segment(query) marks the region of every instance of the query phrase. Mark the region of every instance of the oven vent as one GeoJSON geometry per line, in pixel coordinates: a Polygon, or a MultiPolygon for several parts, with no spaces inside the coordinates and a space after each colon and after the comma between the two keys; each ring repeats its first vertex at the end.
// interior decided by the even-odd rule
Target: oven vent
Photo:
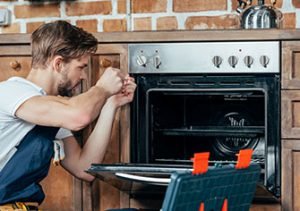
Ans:
{"type": "Polygon", "coordinates": [[[241,86],[241,83],[239,82],[233,82],[228,81],[224,82],[220,82],[219,84],[222,86],[241,86]]]}
{"type": "Polygon", "coordinates": [[[172,80],[167,83],[170,85],[187,86],[203,86],[207,87],[211,86],[215,86],[219,83],[216,82],[210,81],[191,81],[193,80],[186,81],[172,80]]]}
{"type": "Polygon", "coordinates": [[[190,81],[178,80],[172,80],[168,81],[160,81],[156,83],[159,85],[165,85],[182,86],[205,87],[222,87],[220,86],[227,87],[234,87],[249,86],[253,87],[255,83],[250,81],[243,83],[242,83],[235,81],[196,81],[188,80],[190,81]]]}
{"type": "Polygon", "coordinates": [[[191,84],[191,82],[189,81],[169,81],[169,84],[172,85],[186,86],[190,86],[191,84]]]}

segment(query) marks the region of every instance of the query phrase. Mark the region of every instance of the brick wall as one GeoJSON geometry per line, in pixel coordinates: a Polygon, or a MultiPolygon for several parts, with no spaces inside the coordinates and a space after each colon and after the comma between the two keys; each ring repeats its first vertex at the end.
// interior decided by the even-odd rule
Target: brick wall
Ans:
{"type": "MultiPolygon", "coordinates": [[[[237,0],[79,0],[59,1],[47,0],[49,1],[35,0],[0,0],[0,8],[6,8],[12,13],[10,26],[0,26],[0,33],[30,33],[43,23],[61,19],[66,20],[91,32],[132,31],[178,30],[220,29],[232,29],[239,28],[239,14],[235,11],[238,5],[237,0]]],[[[300,28],[300,0],[277,0],[276,7],[282,11],[284,15],[282,28],[300,28]]],[[[257,0],[253,0],[253,5],[257,5],[257,0]]],[[[265,0],[266,4],[270,3],[270,0],[265,0]]]]}

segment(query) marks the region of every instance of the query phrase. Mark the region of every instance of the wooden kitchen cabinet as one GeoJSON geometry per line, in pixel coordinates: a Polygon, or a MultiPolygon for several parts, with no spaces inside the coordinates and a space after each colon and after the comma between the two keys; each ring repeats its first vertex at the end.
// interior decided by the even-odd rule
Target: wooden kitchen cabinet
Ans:
{"type": "Polygon", "coordinates": [[[282,110],[281,119],[281,134],[282,138],[296,138],[294,139],[300,138],[300,90],[282,90],[281,93],[281,106],[282,110]]]}
{"type": "MultiPolygon", "coordinates": [[[[100,181],[96,179],[91,184],[87,183],[84,183],[83,201],[83,210],[88,211],[92,210],[97,211],[101,211],[111,208],[128,207],[129,200],[126,194],[121,192],[112,186],[100,181]]],[[[110,66],[116,68],[120,68],[126,75],[128,72],[127,45],[119,44],[100,44],[96,53],[91,60],[89,74],[89,80],[90,84],[86,84],[87,88],[93,86],[101,76],[105,69],[110,66]]],[[[118,110],[115,117],[111,139],[105,155],[103,163],[110,163],[129,162],[129,106],[125,106],[118,110]]],[[[92,124],[85,131],[84,139],[85,141],[92,129],[94,124],[92,124]]]]}
{"type": "Polygon", "coordinates": [[[8,79],[8,78],[13,76],[26,77],[30,70],[31,61],[30,50],[30,46],[28,45],[19,45],[21,46],[9,45],[7,46],[3,45],[5,46],[0,46],[0,81],[2,81],[8,79]]]}
{"type": "Polygon", "coordinates": [[[282,211],[295,211],[300,210],[300,203],[299,199],[300,193],[300,139],[291,140],[283,139],[282,142],[282,211]]]}
{"type": "Polygon", "coordinates": [[[300,89],[300,41],[286,41],[282,42],[282,89],[289,89],[287,90],[296,89],[300,89]]]}
{"type": "Polygon", "coordinates": [[[300,195],[300,41],[284,41],[282,44],[282,80],[281,103],[281,135],[282,139],[281,148],[281,154],[282,176],[281,180],[282,188],[282,196],[281,200],[282,204],[282,210],[286,211],[295,210],[300,210],[300,203],[298,199],[300,195]]]}
{"type": "Polygon", "coordinates": [[[292,139],[295,138],[295,139],[300,138],[300,41],[283,41],[282,44],[282,72],[281,77],[282,75],[281,107],[282,114],[281,115],[282,123],[281,128],[282,138],[292,139]]]}

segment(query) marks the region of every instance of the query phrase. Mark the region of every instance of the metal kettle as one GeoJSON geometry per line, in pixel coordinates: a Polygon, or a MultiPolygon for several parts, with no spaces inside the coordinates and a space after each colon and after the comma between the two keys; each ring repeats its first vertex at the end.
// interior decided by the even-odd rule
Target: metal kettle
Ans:
{"type": "Polygon", "coordinates": [[[239,6],[237,10],[240,14],[241,14],[240,19],[241,28],[246,29],[257,29],[276,28],[280,28],[283,16],[281,12],[274,7],[275,2],[274,0],[272,1],[272,5],[264,5],[264,0],[258,0],[258,5],[253,6],[246,8],[247,5],[251,5],[252,1],[253,0],[249,0],[246,2],[242,0],[238,0],[239,2],[239,6]]]}

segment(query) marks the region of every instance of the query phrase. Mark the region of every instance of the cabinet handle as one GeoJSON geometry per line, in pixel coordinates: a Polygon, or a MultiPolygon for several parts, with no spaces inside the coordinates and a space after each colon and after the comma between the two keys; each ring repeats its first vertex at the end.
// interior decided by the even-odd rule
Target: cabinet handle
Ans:
{"type": "Polygon", "coordinates": [[[15,70],[16,70],[20,69],[21,65],[17,60],[10,62],[10,67],[15,70]]]}
{"type": "Polygon", "coordinates": [[[104,58],[100,60],[100,66],[103,68],[107,68],[111,66],[112,66],[112,61],[109,60],[105,58],[104,58]]]}

